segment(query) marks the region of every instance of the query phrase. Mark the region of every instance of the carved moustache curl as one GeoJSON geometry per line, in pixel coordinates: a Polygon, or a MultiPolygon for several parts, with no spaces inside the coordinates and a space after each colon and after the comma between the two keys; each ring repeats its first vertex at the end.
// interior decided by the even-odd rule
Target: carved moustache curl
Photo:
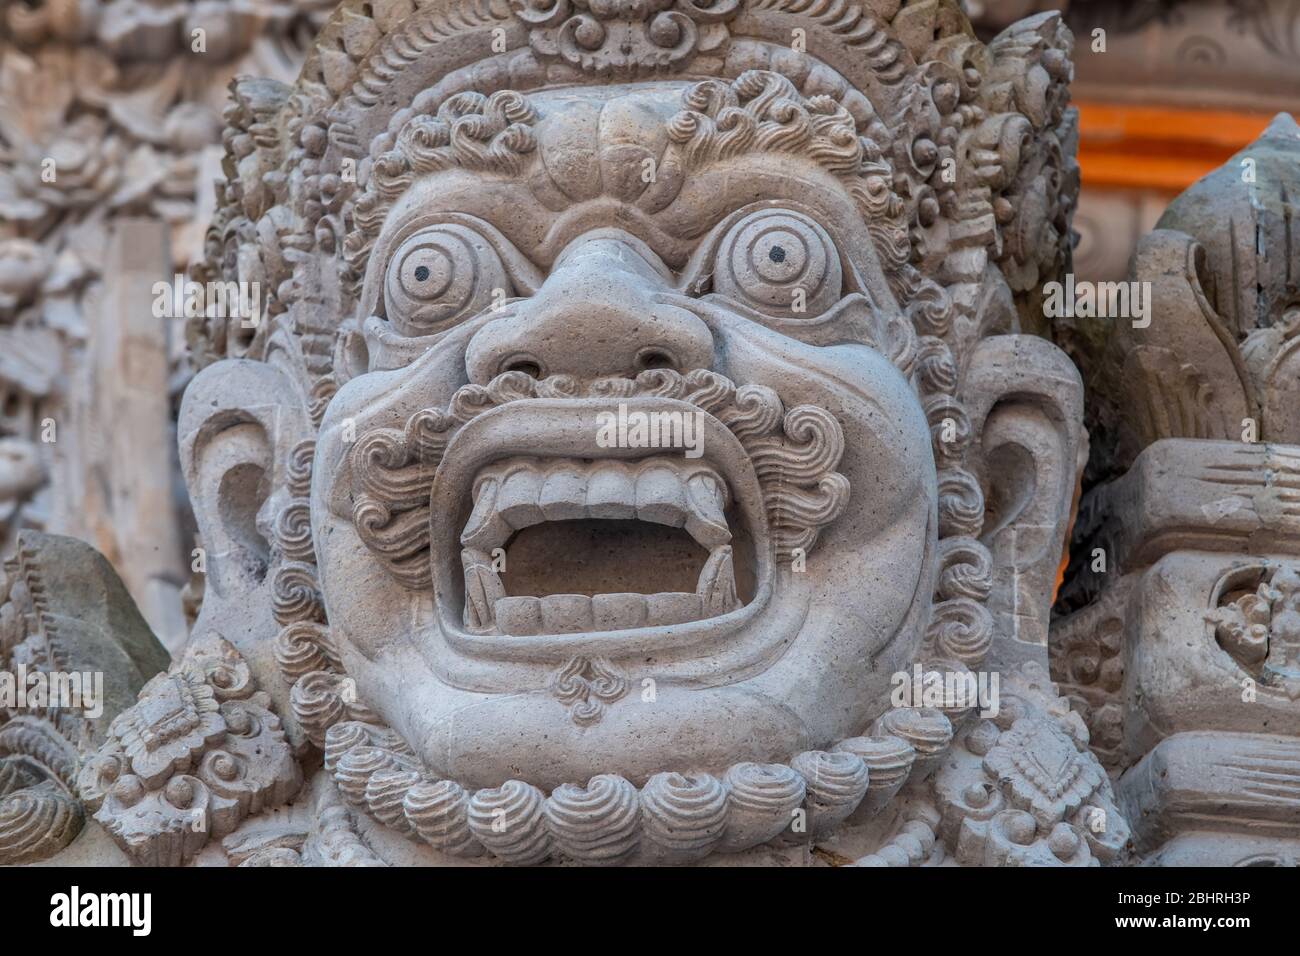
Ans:
{"type": "Polygon", "coordinates": [[[460,427],[484,411],[512,402],[539,399],[607,398],[614,400],[641,397],[675,399],[693,405],[724,423],[745,449],[758,477],[778,556],[787,557],[796,549],[811,550],[821,529],[841,515],[849,498],[849,479],[835,471],[845,449],[842,428],[830,412],[809,403],[786,409],[775,391],[763,385],[738,385],[716,372],[700,369],[686,373],[654,368],[633,378],[609,377],[584,383],[570,376],[558,375],[539,380],[517,371],[502,373],[486,385],[463,385],[444,409],[424,409],[413,414],[403,428],[374,428],[359,436],[351,455],[354,524],[362,540],[399,582],[411,589],[427,587],[431,581],[430,490],[445,449],[460,427]]]}

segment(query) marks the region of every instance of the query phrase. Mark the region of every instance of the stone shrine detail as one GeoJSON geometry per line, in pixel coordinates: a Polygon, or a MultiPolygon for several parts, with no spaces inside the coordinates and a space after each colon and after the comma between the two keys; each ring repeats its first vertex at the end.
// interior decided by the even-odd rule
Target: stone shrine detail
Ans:
{"type": "MultiPolygon", "coordinates": [[[[1072,363],[1070,330],[1045,323],[1042,286],[1068,273],[1078,175],[1069,91],[1072,37],[1057,13],[1038,13],[981,43],[954,0],[344,0],[320,29],[295,83],[242,77],[231,84],[221,188],[196,281],[256,283],[271,292],[263,322],[200,315],[186,329],[194,374],[176,420],[180,465],[209,562],[189,643],[168,662],[140,622],[119,663],[129,694],[84,728],[48,715],[0,723],[0,862],[81,858],[149,864],[308,865],[1125,865],[1198,853],[1237,863],[1259,837],[1296,822],[1285,801],[1251,797],[1252,765],[1196,741],[1232,735],[1285,775],[1300,675],[1300,573],[1284,540],[1289,448],[1277,356],[1286,353],[1294,282],[1257,257],[1252,275],[1282,284],[1233,320],[1250,330],[1234,353],[1213,321],[1243,276],[1213,275],[1173,208],[1136,268],[1185,298],[1188,338],[1113,345],[1120,389],[1175,389],[1231,368],[1267,439],[1244,445],[1150,400],[1151,419],[1085,396],[1085,383],[1116,369],[1072,363]],[[1242,817],[1190,843],[1172,767],[1196,771],[1205,759],[1238,773],[1242,817]],[[1184,695],[1214,673],[1226,695],[1245,674],[1278,714],[1268,737],[1226,703],[1212,723],[1184,695]],[[1204,541],[1160,523],[1210,485],[1241,500],[1204,541]],[[1161,596],[1204,641],[1192,660],[1161,634],[1169,607],[1143,628],[1144,592],[1160,574],[1161,596]],[[1117,555],[1108,577],[1056,573],[1096,537],[1117,555]],[[1155,462],[1193,490],[1156,502],[1147,484],[1155,462]]],[[[63,633],[39,557],[65,540],[35,535],[10,569],[2,654],[54,669],[63,633]]]]}

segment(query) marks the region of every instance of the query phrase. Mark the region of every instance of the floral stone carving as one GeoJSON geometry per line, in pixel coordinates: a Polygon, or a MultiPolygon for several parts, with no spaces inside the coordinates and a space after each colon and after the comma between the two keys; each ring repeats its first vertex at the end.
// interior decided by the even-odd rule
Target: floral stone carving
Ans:
{"type": "Polygon", "coordinates": [[[190,860],[211,838],[229,835],[245,817],[287,803],[302,786],[302,774],[265,693],[256,690],[247,665],[229,644],[218,638],[193,642],[178,665],[144,685],[136,704],[113,719],[106,741],[85,762],[78,777],[79,794],[96,819],[135,862],[150,865],[175,865],[190,860]]]}
{"type": "Polygon", "coordinates": [[[1216,640],[1242,667],[1257,675],[1266,683],[1281,686],[1292,699],[1300,698],[1300,571],[1295,564],[1284,564],[1277,568],[1265,568],[1255,589],[1240,588],[1236,596],[1224,595],[1221,599],[1220,610],[1211,614],[1216,624],[1216,640]]]}

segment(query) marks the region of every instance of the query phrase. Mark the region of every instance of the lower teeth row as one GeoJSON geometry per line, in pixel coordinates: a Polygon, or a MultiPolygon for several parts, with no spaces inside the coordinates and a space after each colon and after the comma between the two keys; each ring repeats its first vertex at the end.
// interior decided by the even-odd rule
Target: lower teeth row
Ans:
{"type": "Polygon", "coordinates": [[[567,633],[581,633],[680,624],[725,614],[740,606],[736,591],[731,545],[719,545],[713,549],[699,576],[696,592],[666,592],[653,594],[615,593],[594,595],[557,594],[540,597],[506,595],[501,579],[485,556],[470,550],[463,551],[466,592],[464,623],[469,630],[516,636],[567,633]]]}

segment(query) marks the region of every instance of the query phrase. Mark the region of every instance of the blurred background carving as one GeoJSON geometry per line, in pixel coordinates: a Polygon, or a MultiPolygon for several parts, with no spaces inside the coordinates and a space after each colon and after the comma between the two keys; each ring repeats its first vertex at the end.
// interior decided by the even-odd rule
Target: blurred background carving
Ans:
{"type": "Polygon", "coordinates": [[[332,4],[311,0],[8,0],[0,4],[0,520],[6,555],[21,527],[73,535],[93,543],[115,565],[154,631],[172,651],[186,638],[184,590],[191,574],[194,534],[175,464],[174,417],[189,371],[184,355],[183,316],[156,315],[153,282],[170,282],[201,256],[204,232],[214,207],[214,182],[220,175],[222,116],[232,78],[246,73],[292,81],[307,45],[332,4]]]}

